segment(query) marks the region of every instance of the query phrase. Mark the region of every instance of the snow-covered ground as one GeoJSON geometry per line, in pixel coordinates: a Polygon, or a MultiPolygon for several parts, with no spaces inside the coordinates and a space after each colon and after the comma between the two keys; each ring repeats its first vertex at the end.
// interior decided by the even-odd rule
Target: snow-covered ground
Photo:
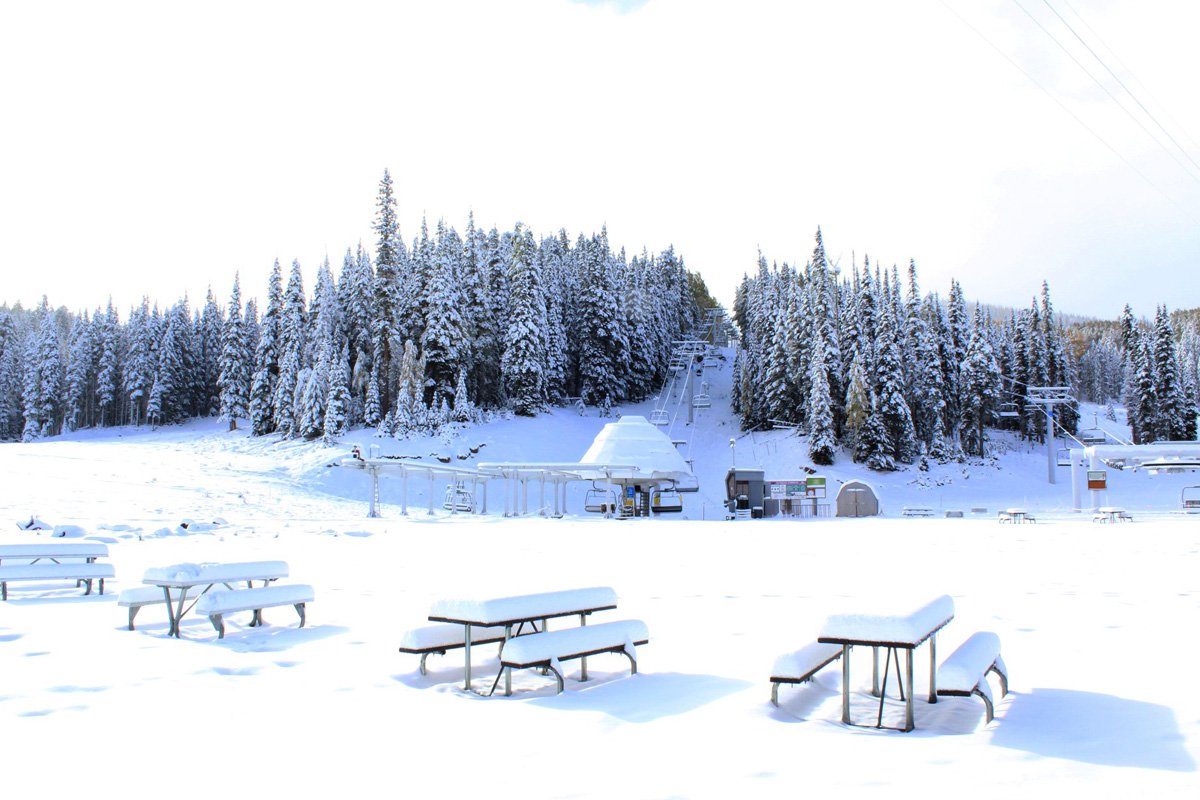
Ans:
{"type": "MultiPolygon", "coordinates": [[[[1193,689],[1200,615],[1200,518],[1174,514],[1180,489],[1200,477],[1110,473],[1109,501],[1134,511],[1133,525],[1099,525],[1073,512],[1065,468],[1057,487],[1046,484],[1044,454],[1012,444],[994,466],[949,465],[879,477],[841,462],[828,470],[832,495],[839,481],[864,476],[880,489],[887,517],[858,520],[724,522],[721,483],[735,436],[738,465],[762,464],[770,477],[799,477],[808,463],[801,444],[785,430],[744,436],[725,413],[719,374],[711,376],[713,408],[674,428],[703,483],[682,519],[617,521],[585,515],[577,486],[566,519],[504,519],[498,484],[487,517],[426,513],[425,481],[412,481],[408,518],[399,515],[399,481],[384,480],[382,518],[366,518],[368,481],[362,472],[325,467],[355,444],[382,444],[365,433],[335,447],[252,439],[208,420],[154,432],[125,429],[0,447],[0,514],[6,543],[49,540],[12,524],[32,515],[108,545],[117,574],[103,597],[83,597],[67,583],[15,584],[0,611],[0,773],[8,795],[122,797],[219,795],[525,797],[793,797],[827,789],[848,797],[910,792],[935,797],[1006,797],[1017,791],[1099,797],[1196,797],[1200,787],[1200,698],[1193,689]],[[915,733],[883,733],[840,725],[840,669],[829,667],[812,686],[781,688],[779,709],[770,705],[768,677],[775,657],[814,638],[826,616],[869,606],[901,612],[942,593],[954,597],[956,617],[938,639],[943,656],[976,629],[998,633],[1013,690],[986,727],[978,698],[917,702],[915,733]],[[439,597],[498,596],[602,584],[617,590],[620,608],[593,618],[640,618],[651,631],[635,677],[621,655],[590,659],[591,681],[554,695],[554,680],[531,672],[516,675],[514,697],[481,698],[461,691],[462,651],[431,657],[428,677],[396,649],[403,630],[422,623],[439,597]],[[286,559],[293,579],[316,587],[304,630],[290,607],[266,610],[267,627],[248,628],[249,614],[232,615],[223,641],[204,618],[188,615],[181,640],[168,639],[162,607],[144,608],[132,633],[115,598],[151,568],[181,562],[286,559]],[[905,520],[898,511],[906,504],[990,508],[987,518],[905,520]],[[1038,525],[998,525],[994,511],[1020,504],[1038,512],[1038,525]]],[[[606,420],[562,409],[541,418],[498,420],[443,440],[386,443],[384,452],[475,461],[579,459],[606,420]]],[[[868,652],[854,652],[855,716],[872,717],[868,652]]],[[[479,689],[495,675],[495,646],[475,653],[479,689]]],[[[917,697],[923,697],[928,655],[917,651],[917,697]]],[[[892,701],[886,721],[898,725],[903,710],[892,701]]]]}

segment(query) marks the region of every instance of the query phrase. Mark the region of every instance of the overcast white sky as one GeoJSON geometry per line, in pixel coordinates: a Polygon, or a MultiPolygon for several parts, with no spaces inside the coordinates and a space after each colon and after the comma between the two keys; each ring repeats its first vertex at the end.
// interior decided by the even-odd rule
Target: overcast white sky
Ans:
{"type": "Polygon", "coordinates": [[[35,304],[45,292],[53,304],[90,310],[113,298],[123,315],[144,293],[167,307],[186,291],[197,304],[210,286],[224,305],[238,270],[246,293],[262,296],[272,260],[301,260],[309,291],[326,252],[338,268],[345,247],[372,242],[371,226],[378,181],[386,166],[396,181],[403,235],[411,241],[423,214],[463,228],[470,209],[482,225],[508,228],[519,218],[538,232],[593,232],[607,222],[611,242],[632,252],[674,245],[725,303],[761,248],[770,260],[804,263],[819,224],[832,259],[917,264],[924,288],[943,292],[956,276],[971,299],[1025,306],[1047,278],[1058,310],[1114,317],[1127,301],[1143,316],[1165,301],[1172,309],[1200,306],[1200,208],[1199,5],[1177,1],[1056,0],[765,2],[511,0],[311,3],[8,2],[0,8],[0,302],[35,304]],[[1152,122],[1052,12],[1060,13],[1155,116],[1152,122]],[[1145,131],[1041,30],[1031,14],[1135,113],[1145,131]]]}

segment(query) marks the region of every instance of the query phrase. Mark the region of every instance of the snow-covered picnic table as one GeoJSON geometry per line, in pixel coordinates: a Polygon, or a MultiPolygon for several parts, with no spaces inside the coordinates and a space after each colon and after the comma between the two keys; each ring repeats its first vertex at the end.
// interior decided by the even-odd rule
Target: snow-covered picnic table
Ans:
{"type": "Polygon", "coordinates": [[[874,663],[872,695],[880,697],[880,717],[875,727],[882,727],[882,712],[888,669],[894,655],[901,695],[905,702],[905,732],[914,729],[913,683],[913,650],[928,640],[930,655],[930,682],[928,702],[936,704],[936,634],[954,618],[954,603],[951,597],[944,595],[909,613],[901,615],[868,613],[834,615],[827,619],[818,637],[818,643],[842,645],[842,722],[851,726],[850,709],[850,649],[857,644],[874,648],[874,663]],[[878,685],[878,648],[886,649],[883,688],[878,685]],[[907,695],[904,690],[905,681],[900,679],[899,650],[905,650],[905,677],[908,688],[907,695]]]}
{"type": "Polygon", "coordinates": [[[1115,523],[1128,521],[1132,521],[1132,517],[1123,507],[1107,506],[1103,506],[1098,508],[1093,517],[1093,521],[1108,523],[1115,523]]]}
{"type": "MultiPolygon", "coordinates": [[[[547,619],[574,616],[578,616],[580,625],[586,625],[587,617],[594,612],[616,609],[617,597],[615,591],[608,587],[592,587],[496,598],[463,598],[445,599],[435,602],[430,610],[429,621],[462,625],[464,630],[464,690],[471,691],[471,649],[473,628],[504,628],[506,640],[519,633],[528,625],[531,631],[545,631],[547,619]]],[[[506,691],[511,691],[511,673],[505,670],[506,691]]],[[[582,679],[586,680],[586,659],[582,659],[582,679]]]]}
{"type": "Polygon", "coordinates": [[[282,561],[258,561],[254,562],[209,563],[182,563],[164,567],[147,569],[143,577],[144,584],[161,588],[169,619],[169,636],[180,637],[180,620],[195,604],[199,598],[217,586],[233,589],[235,584],[245,583],[247,587],[253,587],[255,581],[261,581],[263,586],[275,580],[289,576],[288,565],[282,561]],[[186,605],[189,591],[197,587],[204,587],[193,599],[191,605],[186,605]]]}

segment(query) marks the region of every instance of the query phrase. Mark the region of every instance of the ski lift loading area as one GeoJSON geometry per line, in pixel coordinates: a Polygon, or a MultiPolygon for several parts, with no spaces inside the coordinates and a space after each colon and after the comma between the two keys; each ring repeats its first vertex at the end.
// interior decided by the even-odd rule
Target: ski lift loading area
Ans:
{"type": "MultiPolygon", "coordinates": [[[[1133,471],[1144,471],[1152,475],[1161,473],[1172,474],[1200,471],[1200,442],[1158,442],[1144,445],[1099,445],[1070,449],[1070,459],[1073,511],[1082,511],[1082,493],[1086,488],[1091,494],[1093,512],[1107,504],[1107,484],[1105,468],[1110,466],[1119,469],[1129,468],[1133,471]]],[[[1180,503],[1183,511],[1200,511],[1200,487],[1185,487],[1181,493],[1180,503]]]]}
{"type": "Polygon", "coordinates": [[[435,514],[437,481],[448,481],[441,506],[452,514],[465,513],[488,514],[488,486],[498,481],[503,482],[504,516],[536,515],[562,517],[567,513],[567,486],[585,481],[589,484],[583,510],[623,518],[683,511],[682,493],[699,490],[694,475],[672,441],[660,429],[641,416],[627,416],[605,426],[579,462],[502,462],[480,463],[476,469],[436,464],[415,463],[411,460],[373,456],[365,459],[357,446],[350,455],[328,466],[363,470],[371,476],[369,517],[380,517],[380,476],[399,476],[401,483],[401,515],[408,515],[410,482],[427,482],[428,515],[435,514]],[[536,504],[531,507],[531,494],[536,491],[536,504]]]}

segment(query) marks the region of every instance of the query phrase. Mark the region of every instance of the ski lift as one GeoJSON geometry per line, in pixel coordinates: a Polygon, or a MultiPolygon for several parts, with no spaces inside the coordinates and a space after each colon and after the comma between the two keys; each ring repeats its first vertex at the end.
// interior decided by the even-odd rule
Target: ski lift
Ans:
{"type": "Polygon", "coordinates": [[[1189,486],[1183,488],[1181,492],[1181,509],[1186,513],[1200,513],[1200,486],[1189,486]]]}
{"type": "Polygon", "coordinates": [[[465,488],[464,483],[460,481],[447,485],[443,506],[444,510],[455,511],[473,512],[475,507],[473,494],[465,488]]]}
{"type": "Polygon", "coordinates": [[[654,425],[663,426],[669,424],[669,415],[666,409],[656,409],[651,412],[649,421],[654,425]]]}
{"type": "Polygon", "coordinates": [[[714,368],[718,367],[718,359],[714,356],[705,356],[703,360],[703,366],[706,368],[714,368]]]}
{"type": "Polygon", "coordinates": [[[1057,451],[1057,466],[1071,466],[1071,456],[1069,448],[1059,448],[1057,451]]]}
{"type": "Polygon", "coordinates": [[[1015,402],[1008,402],[1000,405],[996,415],[1002,418],[1014,418],[1019,417],[1019,412],[1015,402]]]}
{"type": "Polygon", "coordinates": [[[651,510],[655,513],[669,513],[682,512],[683,508],[682,496],[678,491],[672,490],[659,489],[653,492],[651,498],[651,510]]]}
{"type": "Polygon", "coordinates": [[[615,510],[617,505],[615,492],[610,489],[602,489],[598,487],[593,483],[593,488],[589,490],[585,496],[585,511],[593,513],[607,513],[612,510],[615,510]]]}
{"type": "Polygon", "coordinates": [[[1107,441],[1105,432],[1099,428],[1090,428],[1078,432],[1077,438],[1084,446],[1103,445],[1107,441]]]}
{"type": "Polygon", "coordinates": [[[702,393],[694,396],[692,402],[693,408],[700,409],[711,408],[711,399],[707,393],[702,393]]]}
{"type": "Polygon", "coordinates": [[[675,481],[673,487],[674,491],[681,493],[693,493],[699,491],[699,483],[698,478],[694,475],[688,475],[675,481]]]}

